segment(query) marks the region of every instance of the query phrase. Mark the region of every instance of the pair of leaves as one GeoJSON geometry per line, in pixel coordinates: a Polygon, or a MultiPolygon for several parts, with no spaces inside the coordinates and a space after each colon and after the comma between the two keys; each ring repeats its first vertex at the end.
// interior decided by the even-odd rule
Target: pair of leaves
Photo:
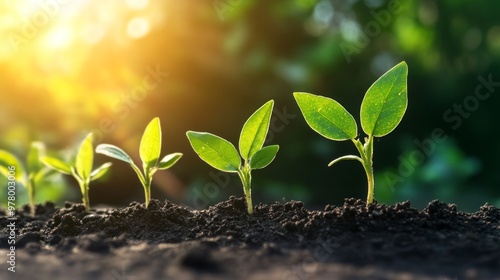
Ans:
{"type": "Polygon", "coordinates": [[[202,160],[218,170],[235,173],[239,171],[241,164],[241,160],[240,156],[247,162],[251,169],[260,169],[265,167],[273,161],[279,149],[278,145],[263,146],[268,132],[274,101],[270,100],[253,113],[245,123],[242,129],[239,140],[239,154],[233,144],[222,138],[211,133],[203,132],[188,131],[187,136],[192,147],[202,160]]]}
{"type": "Polygon", "coordinates": [[[147,185],[147,180],[149,180],[157,170],[162,170],[167,169],[174,165],[182,156],[182,153],[173,153],[166,156],[159,161],[161,150],[162,137],[160,120],[156,116],[147,126],[140,141],[140,157],[143,164],[144,176],[140,171],[140,170],[129,155],[119,147],[109,144],[101,144],[96,147],[96,152],[128,163],[130,164],[137,174],[143,185],[147,185]]]}
{"type": "Polygon", "coordinates": [[[93,137],[92,133],[89,133],[82,142],[79,147],[73,164],[67,163],[57,158],[53,157],[48,157],[46,156],[41,158],[42,162],[51,168],[56,170],[64,174],[72,175],[80,181],[92,181],[98,179],[104,175],[108,170],[113,163],[105,163],[92,171],[93,161],[93,137]]]}
{"type": "Polygon", "coordinates": [[[27,157],[27,169],[22,165],[20,160],[14,155],[9,152],[4,150],[0,150],[0,172],[3,176],[8,177],[9,175],[9,171],[8,166],[15,166],[15,179],[24,185],[28,185],[28,180],[35,182],[40,182],[46,174],[46,170],[44,165],[40,160],[45,154],[45,146],[40,142],[33,142],[30,146],[27,157]]]}
{"type": "MultiPolygon", "coordinates": [[[[367,91],[362,102],[360,114],[362,130],[368,135],[379,137],[385,136],[395,129],[402,119],[407,107],[407,78],[408,68],[406,62],[401,62],[388,71],[377,80],[371,86],[367,91]]],[[[352,115],[341,105],[336,101],[326,97],[300,92],[295,92],[294,96],[299,106],[306,121],[310,127],[321,135],[329,139],[340,141],[356,138],[358,133],[356,123],[352,115]]]]}

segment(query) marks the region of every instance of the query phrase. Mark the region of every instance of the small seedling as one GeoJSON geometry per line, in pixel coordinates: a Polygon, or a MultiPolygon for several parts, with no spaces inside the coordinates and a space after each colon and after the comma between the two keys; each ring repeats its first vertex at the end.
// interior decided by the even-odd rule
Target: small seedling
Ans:
{"type": "Polygon", "coordinates": [[[45,155],[45,148],[42,142],[32,142],[27,157],[27,168],[24,167],[16,156],[4,150],[0,150],[0,173],[6,177],[14,176],[15,180],[27,188],[31,215],[35,216],[35,194],[36,186],[40,184],[48,174],[49,170],[41,163],[40,158],[45,155]],[[10,171],[9,167],[14,168],[10,171]]]}
{"type": "Polygon", "coordinates": [[[278,145],[263,146],[268,132],[274,101],[270,100],[251,115],[244,125],[239,138],[239,154],[235,147],[228,141],[218,136],[205,132],[188,131],[187,136],[193,149],[199,156],[204,161],[213,167],[219,170],[232,173],[237,173],[241,179],[246,200],[249,215],[253,213],[253,208],[251,194],[251,171],[254,169],[262,169],[271,163],[274,159],[279,149],[278,145]],[[242,165],[241,158],[245,159],[242,165]]]}
{"type": "Polygon", "coordinates": [[[140,143],[140,155],[143,165],[143,173],[128,154],[118,147],[110,144],[101,144],[96,147],[96,152],[129,163],[137,175],[144,188],[145,196],[145,205],[147,207],[151,198],[151,186],[152,178],[156,171],[170,168],[182,157],[182,153],[171,153],[159,161],[159,157],[161,152],[162,135],[161,130],[160,120],[156,117],[148,124],[145,130],[140,143]]]}
{"type": "Polygon", "coordinates": [[[401,62],[376,80],[367,91],[363,99],[360,112],[361,126],[366,135],[362,144],[358,138],[358,127],[352,115],[341,105],[336,101],[326,97],[300,92],[295,92],[294,97],[308,125],[319,134],[329,139],[338,141],[351,140],[361,156],[349,155],[343,156],[330,162],[330,166],[342,160],[356,160],[362,163],[367,176],[368,184],[367,205],[373,203],[374,193],[373,152],[373,145],[374,137],[383,137],[395,129],[402,119],[407,107],[407,78],[408,68],[406,62],[401,62]]]}
{"type": "Polygon", "coordinates": [[[41,158],[42,162],[49,167],[64,174],[72,175],[77,181],[81,189],[83,203],[87,212],[90,210],[89,199],[89,186],[90,182],[101,178],[109,169],[112,163],[108,162],[103,164],[99,167],[92,171],[93,163],[93,137],[92,133],[89,133],[82,142],[79,147],[74,162],[72,163],[67,163],[57,158],[45,156],[41,158]]]}

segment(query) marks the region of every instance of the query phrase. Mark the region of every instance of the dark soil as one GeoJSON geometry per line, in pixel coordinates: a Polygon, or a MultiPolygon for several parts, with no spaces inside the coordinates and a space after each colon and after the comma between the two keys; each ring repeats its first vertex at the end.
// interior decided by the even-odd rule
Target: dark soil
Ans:
{"type": "Polygon", "coordinates": [[[147,209],[137,202],[123,209],[93,209],[91,213],[85,213],[82,205],[69,203],[60,209],[49,203],[38,205],[36,218],[30,217],[27,207],[17,213],[16,268],[15,274],[7,270],[6,255],[9,251],[6,211],[0,210],[0,254],[1,264],[0,279],[109,279],[122,280],[165,279],[500,279],[500,209],[485,204],[477,213],[460,213],[454,205],[433,201],[422,211],[412,208],[409,202],[388,206],[375,203],[367,208],[363,201],[348,198],[340,207],[327,205],[323,211],[308,211],[301,202],[295,201],[256,206],[254,215],[247,215],[244,198],[232,198],[202,211],[190,210],[167,201],[163,203],[153,199],[147,209]]]}

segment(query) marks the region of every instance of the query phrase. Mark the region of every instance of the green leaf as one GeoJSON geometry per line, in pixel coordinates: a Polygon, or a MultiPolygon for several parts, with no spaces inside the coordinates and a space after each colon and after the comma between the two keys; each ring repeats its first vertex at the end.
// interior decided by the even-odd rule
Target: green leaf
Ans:
{"type": "Polygon", "coordinates": [[[107,173],[112,164],[111,162],[108,162],[103,164],[94,170],[90,175],[90,179],[91,181],[96,180],[100,178],[105,174],[107,173]]]}
{"type": "Polygon", "coordinates": [[[92,133],[89,133],[82,142],[78,150],[76,157],[75,163],[75,167],[76,173],[81,177],[79,178],[85,179],[89,178],[92,171],[94,149],[93,148],[93,137],[92,133]]]}
{"type": "Polygon", "coordinates": [[[108,144],[101,144],[96,147],[96,153],[102,154],[128,163],[133,165],[133,162],[129,155],[120,148],[114,145],[108,144]]]}
{"type": "Polygon", "coordinates": [[[252,169],[261,169],[269,165],[274,159],[279,149],[279,145],[272,145],[263,148],[255,153],[251,159],[249,160],[249,164],[252,169]]]}
{"type": "Polygon", "coordinates": [[[268,132],[271,115],[273,109],[274,101],[270,100],[253,113],[245,123],[241,132],[239,140],[239,149],[242,157],[246,160],[252,157],[255,153],[261,149],[264,143],[266,136],[268,132]]]}
{"type": "Polygon", "coordinates": [[[408,68],[407,64],[403,61],[388,71],[377,80],[372,85],[367,91],[362,102],[360,115],[361,119],[361,126],[366,134],[380,137],[388,134],[395,129],[402,119],[407,107],[407,80],[408,68]]]}
{"type": "Polygon", "coordinates": [[[20,161],[16,156],[9,152],[4,150],[0,150],[0,172],[3,176],[8,177],[9,175],[9,167],[12,166],[16,169],[12,171],[16,173],[15,174],[16,181],[25,183],[26,177],[26,171],[22,165],[20,161]]]}
{"type": "Polygon", "coordinates": [[[188,131],[186,134],[194,151],[198,154],[201,159],[216,169],[227,172],[237,172],[241,163],[241,160],[237,150],[230,142],[220,137],[210,133],[202,132],[188,131]]]}
{"type": "Polygon", "coordinates": [[[31,173],[36,173],[41,170],[44,166],[42,162],[40,161],[40,157],[45,156],[45,147],[43,143],[39,142],[32,142],[28,153],[27,160],[28,172],[31,173]]]}
{"type": "Polygon", "coordinates": [[[72,174],[71,167],[70,165],[56,158],[45,156],[41,158],[41,160],[44,164],[50,168],[51,168],[64,174],[72,174]]]}
{"type": "Polygon", "coordinates": [[[143,163],[143,166],[145,170],[149,169],[157,165],[158,159],[160,155],[161,149],[161,130],[160,121],[158,117],[156,117],[148,124],[145,130],[140,143],[140,157],[143,163]]]}
{"type": "Polygon", "coordinates": [[[167,169],[173,166],[183,155],[182,153],[173,153],[164,157],[158,164],[158,169],[161,170],[167,169]]]}
{"type": "Polygon", "coordinates": [[[146,185],[146,181],[145,180],[144,175],[142,175],[141,171],[134,163],[130,156],[120,148],[114,145],[108,144],[101,144],[96,147],[96,153],[103,154],[110,157],[123,161],[129,164],[133,169],[136,173],[141,182],[141,184],[146,185]]]}
{"type": "Polygon", "coordinates": [[[325,97],[308,93],[300,92],[294,92],[294,96],[299,107],[308,125],[315,131],[326,138],[339,141],[357,138],[357,125],[352,115],[341,105],[335,100],[325,97]]]}

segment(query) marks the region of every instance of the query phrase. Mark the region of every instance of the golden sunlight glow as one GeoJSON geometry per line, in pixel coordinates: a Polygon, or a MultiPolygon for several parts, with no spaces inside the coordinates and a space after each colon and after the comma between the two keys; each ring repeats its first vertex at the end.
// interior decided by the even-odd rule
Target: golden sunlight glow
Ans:
{"type": "Polygon", "coordinates": [[[69,46],[73,38],[73,32],[71,28],[66,26],[58,26],[47,32],[44,42],[44,46],[49,49],[58,49],[65,48],[69,46]]]}
{"type": "Polygon", "coordinates": [[[127,0],[126,2],[128,6],[132,9],[134,9],[138,10],[143,9],[149,4],[149,0],[127,0]]]}
{"type": "Polygon", "coordinates": [[[98,24],[94,23],[87,23],[82,26],[82,27],[80,31],[80,37],[84,43],[91,45],[97,44],[98,43],[103,39],[106,34],[106,29],[102,26],[98,24]]]}
{"type": "Polygon", "coordinates": [[[28,100],[36,100],[42,96],[45,100],[49,100],[54,109],[47,112],[60,121],[62,127],[75,127],[90,116],[97,120],[110,113],[124,94],[128,94],[147,73],[145,69],[147,65],[133,65],[129,59],[131,53],[137,53],[139,47],[143,47],[139,41],[164,23],[167,6],[174,2],[168,1],[159,1],[152,3],[148,0],[105,1],[91,0],[72,1],[68,0],[21,0],[0,2],[0,33],[4,37],[0,41],[0,76],[13,78],[0,80],[2,88],[0,92],[9,92],[10,88],[16,88],[24,97],[8,96],[9,102],[20,107],[28,100]]]}
{"type": "Polygon", "coordinates": [[[127,27],[127,34],[132,38],[139,38],[145,36],[149,31],[149,23],[146,19],[141,17],[137,17],[130,20],[127,27]]]}

